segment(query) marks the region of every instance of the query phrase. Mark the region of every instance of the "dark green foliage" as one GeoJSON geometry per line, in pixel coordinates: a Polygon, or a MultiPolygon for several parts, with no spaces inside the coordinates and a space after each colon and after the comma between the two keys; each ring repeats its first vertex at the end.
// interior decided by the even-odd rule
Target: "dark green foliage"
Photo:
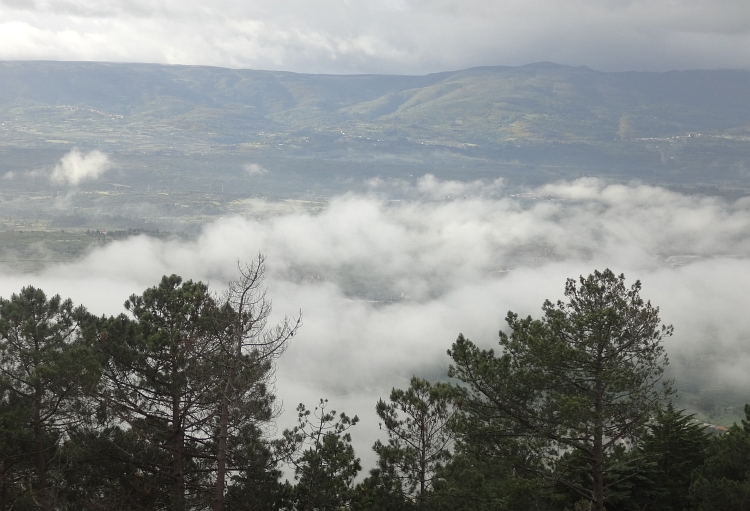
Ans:
{"type": "Polygon", "coordinates": [[[355,487],[351,506],[354,511],[413,511],[416,507],[412,501],[405,498],[401,479],[392,464],[387,464],[381,459],[378,464],[378,468],[371,469],[369,476],[355,487]]]}
{"type": "MultiPolygon", "coordinates": [[[[607,492],[606,509],[612,511],[631,511],[640,510],[644,502],[651,506],[654,497],[653,484],[649,471],[655,464],[646,460],[638,451],[619,443],[607,455],[607,470],[604,476],[604,486],[607,492]],[[644,495],[642,499],[635,498],[633,494],[644,495]]],[[[566,510],[589,509],[592,504],[588,499],[582,498],[580,492],[576,491],[575,487],[590,484],[590,463],[582,453],[573,451],[563,454],[561,462],[566,467],[567,481],[556,481],[549,494],[549,499],[556,509],[566,510]]]]}
{"type": "Polygon", "coordinates": [[[515,470],[511,459],[501,459],[476,453],[459,452],[445,466],[438,469],[429,508],[438,511],[483,511],[548,510],[551,502],[549,495],[539,479],[527,473],[527,477],[522,477],[520,472],[515,470]]]}
{"type": "Polygon", "coordinates": [[[326,411],[328,401],[321,399],[319,404],[313,411],[307,410],[303,404],[298,405],[298,427],[284,432],[283,448],[292,454],[288,458],[294,467],[297,483],[294,496],[295,508],[300,511],[333,511],[349,505],[353,497],[353,487],[354,479],[361,469],[359,458],[356,458],[348,430],[359,422],[358,417],[349,418],[344,412],[337,416],[335,410],[326,411]]]}
{"type": "Polygon", "coordinates": [[[450,449],[452,442],[450,424],[453,414],[451,386],[439,383],[434,385],[423,379],[412,377],[408,390],[393,389],[390,395],[390,404],[380,399],[376,406],[376,411],[388,435],[388,442],[385,446],[378,440],[373,447],[379,458],[381,467],[389,467],[384,473],[393,474],[402,481],[399,486],[405,497],[416,502],[417,509],[421,510],[425,508],[436,470],[445,462],[450,459],[450,449]]]}
{"type": "Polygon", "coordinates": [[[48,299],[43,291],[30,286],[8,299],[0,299],[0,382],[2,419],[2,441],[10,447],[2,457],[3,465],[7,467],[9,481],[3,481],[3,491],[17,477],[20,460],[33,466],[33,476],[29,474],[16,483],[13,498],[5,494],[6,504],[24,493],[43,510],[54,509],[61,478],[59,467],[59,442],[64,433],[88,420],[90,403],[85,396],[98,379],[98,367],[81,334],[81,323],[90,318],[83,307],[75,308],[70,300],[62,300],[59,295],[48,299]]]}
{"type": "Polygon", "coordinates": [[[596,511],[603,511],[605,501],[615,500],[618,481],[611,477],[619,468],[613,456],[621,442],[638,440],[644,436],[647,424],[670,389],[661,382],[666,358],[661,340],[672,333],[671,327],[660,326],[658,310],[640,297],[640,281],[627,289],[623,278],[606,269],[581,279],[567,281],[565,291],[568,302],[544,302],[542,320],[522,319],[510,311],[506,317],[512,335],[500,332],[501,355],[496,357],[492,350],[480,350],[461,335],[449,352],[454,361],[449,374],[464,382],[462,401],[465,419],[470,422],[471,440],[498,444],[506,437],[516,438],[529,454],[531,467],[550,480],[565,486],[593,504],[596,511]],[[581,462],[587,467],[585,479],[580,479],[581,462]]]}
{"type": "Polygon", "coordinates": [[[5,511],[11,509],[29,509],[32,501],[30,488],[28,484],[33,478],[35,453],[33,431],[28,426],[28,418],[31,413],[24,401],[4,387],[1,391],[3,397],[0,401],[0,511],[5,511]]]}
{"type": "Polygon", "coordinates": [[[279,467],[279,460],[273,446],[264,439],[262,432],[250,423],[244,427],[241,431],[230,438],[230,454],[229,465],[235,468],[235,473],[228,488],[224,508],[230,511],[274,511],[291,508],[293,489],[288,483],[284,484],[280,482],[281,474],[279,467]]]}
{"type": "Polygon", "coordinates": [[[700,511],[741,511],[750,510],[750,405],[745,405],[746,420],[742,420],[742,427],[735,424],[724,434],[712,440],[708,448],[704,465],[696,471],[693,483],[690,488],[691,508],[700,511]]]}
{"type": "Polygon", "coordinates": [[[352,488],[354,479],[361,468],[359,461],[355,456],[350,437],[346,434],[340,437],[330,432],[323,435],[318,445],[304,452],[299,462],[299,468],[296,472],[298,481],[295,491],[296,508],[301,511],[314,510],[335,510],[345,506],[352,500],[352,488]]]}
{"type": "Polygon", "coordinates": [[[0,303],[0,511],[53,510],[186,511],[190,509],[334,511],[577,511],[597,509],[612,511],[750,511],[750,405],[745,406],[746,420],[711,441],[691,415],[659,402],[670,390],[660,382],[665,361],[661,340],[672,327],[659,327],[658,310],[639,297],[640,283],[629,288],[609,270],[566,283],[567,303],[545,303],[543,320],[521,319],[509,312],[510,335],[500,333],[501,354],[479,349],[461,335],[449,352],[454,360],[450,372],[462,385],[432,384],[415,376],[406,390],[395,389],[375,407],[389,440],[375,444],[379,464],[358,485],[353,483],[361,468],[351,443],[350,429],[360,421],[329,409],[325,399],[313,410],[298,406],[298,426],[270,442],[266,426],[276,417],[272,387],[273,362],[300,324],[285,320],[272,330],[264,327],[271,307],[260,287],[263,258],[258,258],[231,287],[226,299],[219,305],[204,285],[172,276],[125,303],[132,317],[92,318],[84,309],[30,287],[0,303]],[[283,460],[293,465],[296,485],[281,482],[283,460]]]}
{"type": "Polygon", "coordinates": [[[176,510],[224,507],[224,495],[230,485],[234,508],[252,504],[254,509],[274,509],[289,491],[278,483],[280,474],[263,433],[263,424],[275,418],[274,397],[269,388],[274,358],[280,354],[299,325],[285,321],[272,329],[264,328],[271,307],[262,289],[262,257],[244,269],[256,271],[233,284],[220,307],[203,282],[182,281],[179,276],[164,277],[158,286],[146,290],[141,297],[134,295],[124,304],[131,314],[92,321],[87,331],[95,342],[103,377],[95,393],[92,387],[89,402],[98,402],[97,424],[70,430],[63,454],[67,465],[65,498],[69,505],[89,508],[168,509],[176,510]]]}
{"type": "Polygon", "coordinates": [[[105,356],[101,394],[110,416],[135,431],[149,448],[159,450],[165,455],[143,460],[145,470],[158,482],[169,481],[170,506],[178,511],[203,501],[209,484],[206,445],[210,439],[216,410],[220,397],[210,366],[217,350],[213,335],[217,307],[206,286],[201,282],[183,281],[179,276],[163,277],[159,286],[146,290],[142,296],[132,295],[125,305],[135,320],[122,315],[104,322],[99,337],[98,347],[105,356]]]}
{"type": "Polygon", "coordinates": [[[694,420],[693,416],[676,409],[669,403],[666,407],[658,411],[649,427],[649,433],[631,455],[639,470],[630,482],[631,486],[627,506],[621,505],[622,509],[641,509],[647,505],[650,511],[678,511],[690,509],[689,491],[693,472],[703,465],[710,439],[704,430],[704,426],[694,420]]]}
{"type": "Polygon", "coordinates": [[[118,427],[111,426],[102,428],[82,430],[74,433],[65,444],[63,453],[69,466],[66,476],[66,489],[61,500],[61,508],[72,510],[147,510],[168,508],[170,495],[168,490],[171,481],[164,472],[153,468],[170,464],[169,454],[151,445],[133,429],[124,430],[118,427]]]}
{"type": "Polygon", "coordinates": [[[453,389],[458,395],[454,401],[457,411],[450,425],[455,438],[455,454],[446,464],[437,469],[431,501],[431,508],[438,510],[488,510],[509,511],[518,509],[539,510],[556,510],[555,503],[560,501],[553,492],[550,482],[538,476],[544,468],[535,453],[535,443],[527,438],[506,434],[501,430],[494,429],[497,424],[486,424],[484,418],[476,416],[466,401],[461,388],[453,389]]]}

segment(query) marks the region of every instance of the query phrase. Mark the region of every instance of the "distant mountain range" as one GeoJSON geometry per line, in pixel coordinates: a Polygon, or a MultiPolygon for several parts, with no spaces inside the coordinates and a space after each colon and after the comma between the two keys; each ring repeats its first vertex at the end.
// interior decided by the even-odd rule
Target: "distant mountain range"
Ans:
{"type": "Polygon", "coordinates": [[[645,72],[604,73],[587,68],[541,63],[518,67],[486,67],[418,76],[370,75],[317,75],[193,66],[34,61],[0,63],[0,149],[66,149],[73,145],[103,149],[110,152],[253,153],[258,158],[321,158],[329,161],[428,163],[440,155],[471,163],[539,166],[558,165],[571,169],[569,175],[608,174],[662,180],[721,183],[741,187],[750,182],[750,136],[750,72],[734,70],[655,73],[645,72]]]}

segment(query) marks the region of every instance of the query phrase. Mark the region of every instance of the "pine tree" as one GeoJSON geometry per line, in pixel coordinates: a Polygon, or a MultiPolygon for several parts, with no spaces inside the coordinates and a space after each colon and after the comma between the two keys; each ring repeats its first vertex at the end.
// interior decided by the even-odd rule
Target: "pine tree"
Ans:
{"type": "MultiPolygon", "coordinates": [[[[12,448],[33,452],[34,468],[34,479],[28,490],[31,497],[44,511],[54,509],[57,489],[50,476],[58,455],[60,440],[64,433],[88,417],[86,390],[98,381],[98,366],[81,333],[81,325],[90,318],[83,307],[75,308],[71,300],[62,300],[58,294],[49,299],[42,290],[29,286],[7,299],[0,299],[0,377],[1,383],[6,441],[31,442],[30,450],[20,443],[12,448]]],[[[13,463],[13,454],[4,457],[4,463],[13,463]]]]}
{"type": "Polygon", "coordinates": [[[287,459],[294,466],[296,483],[294,500],[296,511],[333,511],[347,507],[353,498],[353,487],[354,479],[361,469],[360,460],[355,455],[348,430],[359,422],[357,415],[351,418],[344,413],[337,415],[335,410],[327,410],[328,400],[321,399],[319,405],[311,412],[302,403],[298,407],[298,425],[292,430],[285,430],[279,449],[288,453],[287,459]]]}
{"type": "Polygon", "coordinates": [[[230,283],[219,314],[215,334],[219,345],[213,371],[220,394],[219,407],[217,411],[218,427],[218,439],[216,443],[216,478],[214,486],[213,511],[222,511],[227,475],[239,471],[240,465],[232,464],[231,435],[249,431],[248,427],[271,421],[279,412],[273,406],[274,397],[269,388],[275,372],[274,361],[283,354],[289,342],[301,325],[301,314],[295,321],[286,317],[278,324],[269,329],[267,323],[272,307],[263,285],[265,277],[265,258],[260,254],[253,262],[239,269],[239,278],[230,283]]]}
{"type": "Polygon", "coordinates": [[[660,326],[658,309],[640,297],[640,281],[626,289],[623,277],[607,270],[576,280],[568,279],[565,289],[566,302],[544,302],[542,320],[522,319],[510,311],[506,318],[512,334],[500,333],[501,355],[496,357],[492,350],[481,350],[461,335],[449,352],[454,361],[449,374],[464,382],[463,410],[472,423],[473,438],[490,442],[510,436],[521,441],[537,463],[542,460],[541,475],[566,486],[592,504],[594,511],[603,511],[607,499],[618,481],[610,478],[610,457],[621,444],[635,441],[646,434],[648,423],[670,391],[669,382],[661,381],[667,361],[661,339],[672,334],[672,327],[660,326]],[[576,475],[583,461],[588,476],[581,482],[576,475]]]}
{"type": "Polygon", "coordinates": [[[373,448],[377,453],[381,462],[385,467],[392,466],[395,474],[401,479],[401,487],[405,497],[415,500],[419,511],[425,508],[435,471],[450,458],[450,450],[452,439],[449,424],[453,416],[451,387],[444,384],[433,385],[426,380],[412,376],[408,390],[393,389],[390,395],[390,404],[380,399],[376,406],[376,411],[388,435],[388,444],[383,444],[378,440],[373,448]]]}
{"type": "Polygon", "coordinates": [[[690,488],[691,508],[700,511],[750,511],[750,405],[745,405],[746,419],[742,420],[742,426],[735,424],[724,434],[713,439],[708,446],[704,464],[694,475],[694,479],[690,488]]]}
{"type": "Polygon", "coordinates": [[[133,295],[124,304],[134,319],[122,315],[106,320],[101,327],[98,345],[105,358],[101,396],[114,423],[126,425],[148,448],[137,461],[140,470],[168,487],[170,509],[184,511],[190,502],[194,505],[205,500],[210,481],[206,446],[210,441],[217,404],[220,398],[211,364],[217,353],[215,330],[217,306],[204,283],[183,280],[174,275],[162,279],[159,285],[146,290],[142,296],[133,295]]]}
{"type": "Polygon", "coordinates": [[[639,483],[634,485],[629,499],[633,508],[640,509],[647,504],[651,511],[679,511],[690,508],[689,493],[693,472],[703,465],[709,443],[709,438],[704,429],[703,425],[694,420],[694,416],[677,409],[670,402],[665,408],[657,412],[648,427],[649,434],[644,437],[637,449],[632,452],[632,456],[642,468],[639,475],[639,483]]]}

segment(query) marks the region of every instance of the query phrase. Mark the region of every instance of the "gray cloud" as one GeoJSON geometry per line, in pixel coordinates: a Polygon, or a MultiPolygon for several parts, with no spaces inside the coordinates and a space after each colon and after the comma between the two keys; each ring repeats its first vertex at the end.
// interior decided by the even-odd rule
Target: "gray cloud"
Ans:
{"type": "Polygon", "coordinates": [[[257,1],[221,0],[208,4],[196,1],[159,0],[151,2],[73,0],[24,2],[0,0],[0,59],[42,59],[139,61],[291,70],[306,72],[383,72],[420,73],[482,65],[516,65],[539,61],[588,66],[604,70],[662,70],[692,68],[750,67],[750,11],[742,0],[701,1],[697,0],[567,0],[563,2],[547,0],[497,2],[489,0],[403,0],[326,2],[322,0],[257,1]]]}
{"type": "MultiPolygon", "coordinates": [[[[750,365],[750,317],[746,312],[750,304],[750,199],[732,200],[678,194],[658,187],[639,185],[609,185],[594,178],[548,185],[517,196],[496,198],[502,184],[445,182],[426,176],[412,186],[398,182],[398,195],[415,197],[394,203],[379,182],[373,183],[373,194],[336,196],[322,212],[282,212],[261,222],[238,216],[207,225],[195,241],[161,241],[139,236],[91,251],[81,262],[54,267],[34,276],[1,271],[0,295],[7,296],[29,282],[85,304],[97,314],[119,314],[125,297],[157,283],[161,275],[172,273],[208,281],[218,290],[232,277],[237,259],[249,260],[260,251],[268,255],[269,285],[277,318],[304,310],[304,326],[280,364],[278,391],[288,412],[281,425],[292,425],[294,405],[328,396],[336,409],[358,414],[365,420],[355,433],[358,453],[371,462],[369,448],[377,435],[374,403],[394,386],[405,386],[412,374],[443,378],[448,361],[445,351],[460,331],[483,346],[493,346],[507,310],[538,316],[544,299],[561,299],[565,279],[607,267],[643,282],[643,295],[661,308],[663,321],[674,324],[676,333],[667,343],[677,385],[732,389],[743,395],[750,381],[746,368],[750,365]]],[[[265,204],[256,200],[251,207],[262,210],[265,204]]]]}

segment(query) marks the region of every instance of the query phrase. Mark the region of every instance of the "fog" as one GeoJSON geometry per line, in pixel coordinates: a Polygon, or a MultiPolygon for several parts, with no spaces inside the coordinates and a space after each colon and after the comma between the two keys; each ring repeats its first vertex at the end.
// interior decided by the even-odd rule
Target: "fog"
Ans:
{"type": "MultiPolygon", "coordinates": [[[[449,361],[445,351],[460,332],[484,347],[493,346],[508,310],[538,316],[544,299],[562,299],[565,279],[608,267],[625,275],[629,284],[640,278],[643,284],[642,295],[661,308],[662,320],[675,326],[675,335],[667,341],[671,372],[679,390],[719,389],[744,398],[750,379],[750,316],[747,312],[750,302],[750,199],[729,201],[714,197],[690,196],[642,184],[614,185],[593,178],[552,184],[514,196],[504,195],[502,182],[445,182],[426,175],[415,184],[372,181],[369,193],[334,196],[323,211],[283,213],[261,221],[239,216],[221,219],[205,226],[199,237],[191,241],[161,241],[141,236],[99,247],[75,263],[55,266],[33,275],[2,271],[0,294],[6,297],[29,283],[70,298],[98,314],[118,314],[126,297],[157,283],[163,274],[177,273],[185,278],[206,280],[218,293],[235,274],[237,261],[249,261],[260,252],[267,256],[269,292],[277,319],[303,311],[303,328],[279,363],[277,394],[286,409],[279,425],[292,426],[297,402],[314,405],[321,396],[329,399],[333,408],[364,419],[353,431],[355,446],[366,467],[371,466],[370,447],[379,433],[373,406],[395,386],[404,386],[413,374],[435,379],[444,378],[449,361]]],[[[248,210],[263,208],[263,202],[248,201],[248,210]]]]}

